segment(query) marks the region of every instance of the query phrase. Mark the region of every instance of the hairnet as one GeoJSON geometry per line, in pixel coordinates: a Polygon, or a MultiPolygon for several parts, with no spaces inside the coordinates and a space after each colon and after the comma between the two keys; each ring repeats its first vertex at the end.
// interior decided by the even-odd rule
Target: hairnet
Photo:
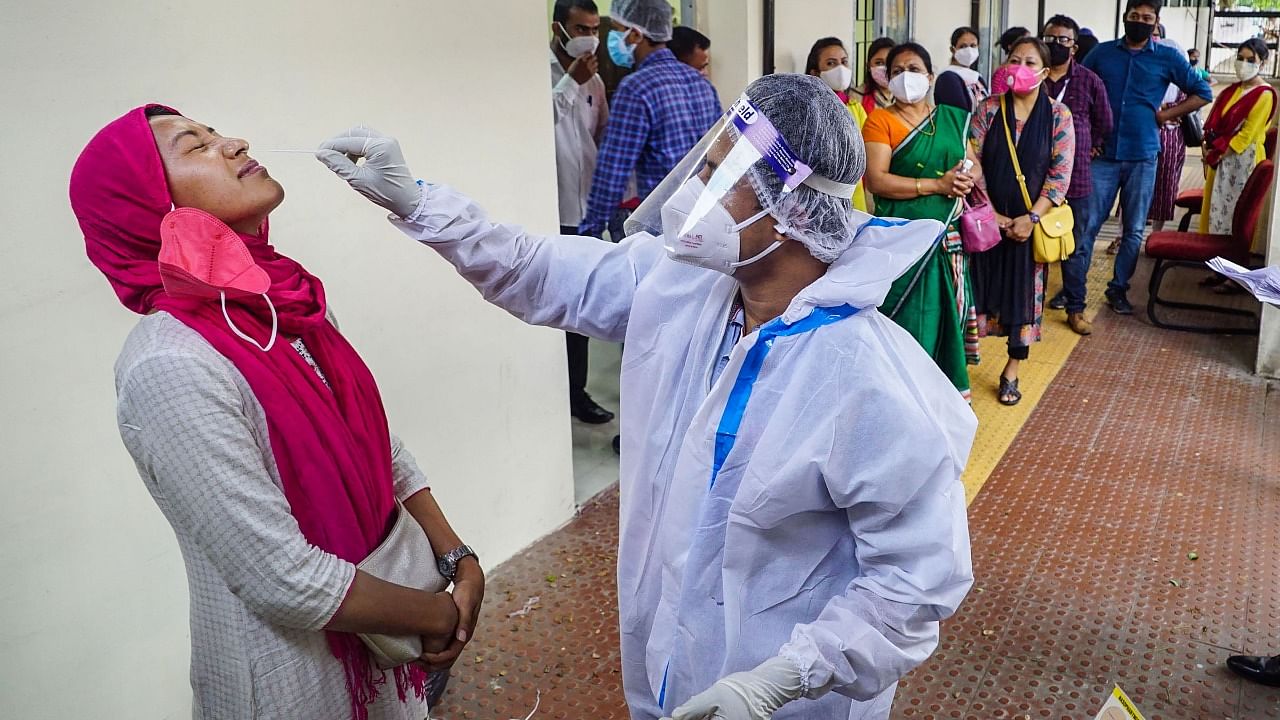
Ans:
{"type": "Polygon", "coordinates": [[[672,36],[673,15],[674,11],[668,0],[615,0],[610,11],[611,17],[623,23],[638,28],[651,42],[664,43],[670,40],[672,36]]]}
{"type": "MultiPolygon", "coordinates": [[[[770,120],[797,156],[812,168],[814,174],[839,183],[856,184],[865,172],[866,156],[862,138],[849,111],[823,81],[813,76],[793,74],[776,74],[759,78],[747,87],[745,93],[755,107],[770,120]]],[[[752,167],[750,177],[759,199],[775,218],[788,227],[787,235],[805,245],[814,257],[824,262],[832,262],[850,246],[857,230],[851,198],[830,195],[803,184],[784,194],[782,181],[763,159],[752,167]]]]}

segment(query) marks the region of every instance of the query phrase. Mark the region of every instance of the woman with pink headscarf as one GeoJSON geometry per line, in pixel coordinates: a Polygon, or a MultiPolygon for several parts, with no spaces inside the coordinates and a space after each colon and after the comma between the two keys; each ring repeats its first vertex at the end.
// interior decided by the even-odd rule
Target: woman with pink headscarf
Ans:
{"type": "Polygon", "coordinates": [[[116,365],[119,431],[148,489],[175,531],[186,564],[191,602],[191,674],[195,718],[423,719],[427,672],[448,669],[473,633],[484,590],[483,571],[446,521],[413,457],[389,431],[380,395],[369,369],[329,318],[322,282],[267,242],[267,215],[283,201],[284,190],[248,153],[248,145],[159,105],[136,108],[105,127],[88,143],[71,173],[70,200],[86,239],[87,253],[127,308],[142,316],[126,341],[116,365]],[[453,594],[427,592],[381,580],[355,567],[387,538],[402,505],[445,559],[440,570],[454,581],[453,594]],[[424,652],[418,662],[383,673],[356,633],[422,637],[424,652]]]}

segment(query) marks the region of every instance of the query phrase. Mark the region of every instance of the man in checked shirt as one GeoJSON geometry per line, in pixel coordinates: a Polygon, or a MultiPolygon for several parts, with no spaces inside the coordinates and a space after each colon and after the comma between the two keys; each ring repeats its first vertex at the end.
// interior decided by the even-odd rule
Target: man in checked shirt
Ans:
{"type": "Polygon", "coordinates": [[[672,9],[667,0],[615,0],[610,14],[613,26],[608,42],[610,57],[617,66],[635,69],[621,81],[612,99],[608,121],[598,155],[585,216],[578,230],[579,234],[600,237],[614,219],[633,174],[639,202],[643,200],[723,114],[717,94],[711,84],[694,69],[680,62],[665,45],[672,38],[672,9]]]}

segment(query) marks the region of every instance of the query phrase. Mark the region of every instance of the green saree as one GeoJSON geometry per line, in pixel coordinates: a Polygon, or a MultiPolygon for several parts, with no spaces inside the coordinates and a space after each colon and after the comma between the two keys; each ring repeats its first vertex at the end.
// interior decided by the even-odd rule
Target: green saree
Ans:
{"type": "MultiPolygon", "coordinates": [[[[977,325],[967,261],[958,232],[958,201],[941,195],[925,195],[909,199],[893,199],[875,196],[875,209],[878,216],[911,219],[934,219],[946,224],[946,230],[931,250],[894,283],[880,310],[914,336],[967,399],[970,387],[967,365],[978,363],[977,325]]],[[[889,171],[898,176],[923,179],[938,179],[965,158],[970,114],[952,106],[940,105],[893,150],[889,171]]]]}

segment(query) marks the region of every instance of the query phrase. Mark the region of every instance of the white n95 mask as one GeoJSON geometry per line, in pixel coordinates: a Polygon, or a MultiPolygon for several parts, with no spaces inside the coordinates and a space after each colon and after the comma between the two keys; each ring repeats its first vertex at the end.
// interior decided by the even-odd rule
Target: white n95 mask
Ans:
{"type": "Polygon", "coordinates": [[[954,57],[957,63],[965,67],[969,67],[980,58],[980,50],[976,47],[965,47],[957,49],[954,53],[954,57]]]}
{"type": "Polygon", "coordinates": [[[1259,74],[1260,69],[1258,63],[1242,60],[1236,60],[1234,64],[1235,72],[1239,80],[1243,82],[1250,81],[1259,74]]]}
{"type": "MultiPolygon", "coordinates": [[[[744,260],[740,260],[741,248],[740,231],[769,214],[765,209],[738,224],[720,202],[709,194],[700,178],[695,176],[688,179],[661,208],[664,243],[668,256],[676,261],[732,275],[737,269],[759,261],[781,246],[781,241],[776,241],[754,257],[744,260]]],[[[779,226],[775,226],[781,233],[785,230],[779,226]]]]}
{"type": "Polygon", "coordinates": [[[905,71],[891,79],[889,87],[894,97],[903,102],[913,104],[925,98],[928,94],[930,87],[930,82],[927,75],[921,73],[905,71]]]}
{"type": "Polygon", "coordinates": [[[562,43],[562,47],[569,56],[576,58],[596,53],[599,43],[599,39],[596,35],[573,37],[562,43]]]}
{"type": "Polygon", "coordinates": [[[847,65],[839,65],[820,73],[820,78],[833,90],[839,92],[843,92],[848,90],[852,82],[852,71],[847,65]]]}

